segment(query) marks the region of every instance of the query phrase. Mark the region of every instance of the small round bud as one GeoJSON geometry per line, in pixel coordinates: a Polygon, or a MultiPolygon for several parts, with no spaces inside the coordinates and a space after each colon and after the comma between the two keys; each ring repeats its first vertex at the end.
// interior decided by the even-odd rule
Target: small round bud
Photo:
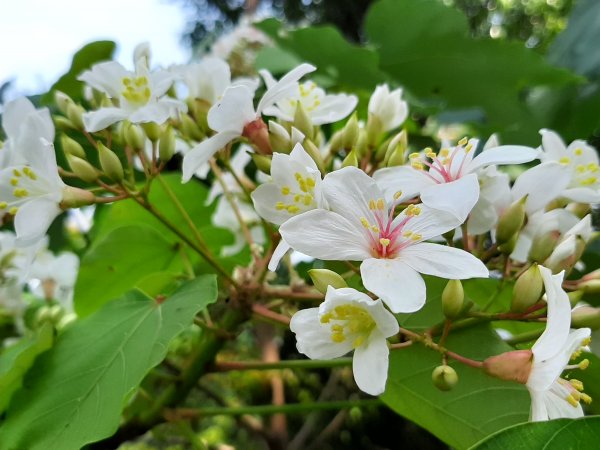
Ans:
{"type": "Polygon", "coordinates": [[[86,154],[82,146],[76,141],[65,134],[61,134],[60,139],[61,145],[65,155],[72,155],[82,159],[86,159],[86,154]]]}
{"type": "Polygon", "coordinates": [[[171,126],[167,126],[160,139],[159,144],[159,159],[164,162],[168,162],[172,158],[175,153],[175,135],[173,130],[171,126]]]}
{"type": "Polygon", "coordinates": [[[571,328],[591,328],[592,330],[596,330],[600,328],[600,308],[596,307],[586,306],[581,306],[573,310],[571,314],[571,328]]]}
{"type": "Polygon", "coordinates": [[[82,180],[88,183],[93,183],[97,180],[99,175],[97,170],[87,161],[76,156],[71,155],[67,155],[67,160],[72,171],[76,176],[82,180]]]}
{"type": "Polygon", "coordinates": [[[243,130],[243,136],[247,138],[252,143],[259,154],[268,155],[272,155],[272,148],[270,143],[268,127],[261,118],[255,120],[246,124],[243,130]]]}
{"type": "Polygon", "coordinates": [[[197,124],[189,115],[182,113],[180,116],[180,129],[183,134],[184,135],[194,140],[199,141],[203,140],[206,136],[204,134],[197,124]]]}
{"type": "MultiPolygon", "coordinates": [[[[157,123],[151,122],[145,122],[147,123],[142,123],[140,124],[144,131],[145,131],[146,135],[151,141],[155,142],[159,140],[161,135],[161,127],[157,123]]],[[[188,117],[189,119],[189,116],[185,116],[188,117]]],[[[181,115],[184,116],[186,115],[181,115]]]]}
{"type": "Polygon", "coordinates": [[[370,144],[375,145],[382,133],[383,128],[383,124],[379,116],[373,114],[369,114],[366,127],[368,135],[368,139],[370,144]]]}
{"type": "Polygon", "coordinates": [[[314,143],[310,140],[306,139],[303,144],[304,149],[315,162],[321,173],[325,173],[324,166],[324,162],[320,151],[314,143]]]}
{"type": "Polygon", "coordinates": [[[342,167],[346,167],[350,166],[354,167],[358,167],[358,161],[355,150],[351,150],[353,151],[349,152],[342,162],[342,167]]]}
{"type": "Polygon", "coordinates": [[[519,233],[515,233],[508,241],[498,246],[498,249],[502,254],[509,255],[514,251],[516,244],[518,239],[519,233]]]}
{"type": "Polygon", "coordinates": [[[551,255],[559,240],[561,235],[559,231],[554,230],[535,237],[532,244],[529,254],[529,259],[538,263],[542,263],[551,255]]]}
{"type": "Polygon", "coordinates": [[[72,99],[66,94],[62,91],[56,90],[54,93],[54,101],[57,107],[62,113],[66,115],[67,113],[67,109],[70,104],[74,103],[72,99]]]}
{"type": "Polygon", "coordinates": [[[312,269],[307,272],[311,278],[316,289],[324,295],[327,291],[328,286],[331,286],[336,289],[347,287],[347,284],[343,278],[337,273],[327,269],[312,269]]]}
{"type": "Polygon", "coordinates": [[[88,191],[70,186],[68,186],[62,190],[62,199],[59,206],[64,210],[71,208],[78,208],[82,206],[90,205],[95,203],[95,198],[94,194],[88,191]]]}
{"type": "Polygon", "coordinates": [[[303,133],[307,139],[312,139],[314,135],[314,130],[312,122],[306,111],[300,102],[298,102],[296,108],[294,116],[293,126],[303,133]]]}
{"type": "Polygon", "coordinates": [[[592,280],[588,280],[578,283],[577,287],[582,290],[585,294],[596,294],[600,293],[600,280],[596,279],[590,279],[592,280]]]}
{"type": "Polygon", "coordinates": [[[124,177],[123,167],[118,157],[112,150],[108,149],[105,145],[98,141],[98,147],[100,164],[102,169],[107,176],[112,180],[117,182],[121,181],[124,177]]]}
{"type": "Polygon", "coordinates": [[[344,127],[343,132],[343,139],[342,143],[343,147],[348,150],[353,148],[358,138],[359,132],[359,127],[356,113],[353,113],[349,119],[344,127]]]}
{"type": "Polygon", "coordinates": [[[360,128],[358,135],[355,146],[354,145],[354,150],[356,153],[358,158],[360,158],[364,157],[367,153],[368,148],[367,135],[365,130],[361,129],[360,128]]]}
{"type": "Polygon", "coordinates": [[[271,165],[272,161],[272,156],[260,155],[255,153],[251,153],[250,155],[256,166],[258,170],[270,176],[271,165]]]}
{"type": "Polygon", "coordinates": [[[128,145],[133,149],[137,151],[142,150],[145,146],[145,142],[146,138],[143,131],[138,124],[126,123],[123,129],[123,137],[127,145],[128,145]]]}
{"type": "Polygon", "coordinates": [[[459,317],[463,308],[464,300],[464,292],[462,284],[460,280],[449,280],[442,294],[442,306],[444,315],[449,319],[453,320],[459,317]]]}
{"type": "Polygon", "coordinates": [[[523,226],[525,218],[525,203],[527,199],[527,196],[524,197],[511,205],[502,213],[499,219],[497,227],[496,238],[498,243],[501,244],[507,243],[514,235],[520,231],[523,226]]]}
{"type": "Polygon", "coordinates": [[[74,103],[70,103],[67,107],[66,115],[69,120],[73,125],[76,129],[83,130],[84,128],[83,115],[85,112],[84,108],[74,103]]]}
{"type": "Polygon", "coordinates": [[[446,365],[442,365],[435,368],[432,373],[432,379],[433,383],[436,387],[442,391],[450,391],[458,382],[458,376],[455,370],[450,366],[446,365]]]}
{"type": "Polygon", "coordinates": [[[542,295],[544,286],[542,277],[539,268],[537,264],[534,264],[518,278],[514,286],[511,307],[511,311],[516,312],[524,312],[538,301],[542,295]]]}
{"type": "Polygon", "coordinates": [[[71,131],[76,129],[75,125],[67,118],[62,116],[53,116],[53,121],[56,127],[56,129],[63,131],[71,131]]]}
{"type": "Polygon", "coordinates": [[[343,130],[338,130],[340,131],[335,132],[331,138],[329,142],[330,150],[333,155],[343,148],[343,140],[344,136],[343,134],[343,130]]]}

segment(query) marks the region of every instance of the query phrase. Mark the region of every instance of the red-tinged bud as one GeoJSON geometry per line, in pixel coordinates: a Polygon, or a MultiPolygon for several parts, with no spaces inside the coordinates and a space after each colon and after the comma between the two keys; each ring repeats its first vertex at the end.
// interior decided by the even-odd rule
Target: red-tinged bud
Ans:
{"type": "Polygon", "coordinates": [[[259,118],[249,123],[244,127],[242,136],[246,137],[256,148],[258,153],[265,155],[269,155],[272,154],[272,150],[269,137],[268,127],[261,118],[259,118]]]}
{"type": "Polygon", "coordinates": [[[483,363],[483,370],[489,375],[504,380],[517,382],[523,384],[527,382],[532,368],[533,360],[533,354],[531,350],[517,350],[500,354],[486,359],[483,363]]]}

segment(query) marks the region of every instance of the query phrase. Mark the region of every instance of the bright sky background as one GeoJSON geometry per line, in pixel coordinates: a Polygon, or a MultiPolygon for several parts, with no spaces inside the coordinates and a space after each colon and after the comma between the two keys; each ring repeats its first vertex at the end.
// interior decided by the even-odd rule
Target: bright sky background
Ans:
{"type": "Polygon", "coordinates": [[[21,94],[44,93],[70,66],[72,55],[85,44],[100,39],[114,40],[118,44],[116,58],[127,67],[132,67],[133,48],[140,42],[149,41],[151,45],[153,65],[165,65],[188,62],[190,52],[180,41],[186,21],[185,12],[181,5],[163,0],[0,0],[0,85],[11,78],[15,78],[15,85],[9,94],[10,99],[21,94]]]}

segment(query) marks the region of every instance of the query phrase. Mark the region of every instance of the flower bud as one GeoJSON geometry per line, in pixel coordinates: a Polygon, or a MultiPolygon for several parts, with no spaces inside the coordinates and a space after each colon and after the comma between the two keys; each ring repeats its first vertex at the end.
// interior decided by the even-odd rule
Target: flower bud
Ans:
{"type": "Polygon", "coordinates": [[[168,162],[173,156],[175,152],[175,135],[173,130],[171,126],[167,126],[165,130],[162,134],[159,143],[159,159],[164,162],[168,162]]]}
{"type": "Polygon", "coordinates": [[[204,133],[202,132],[197,124],[189,115],[182,113],[180,116],[180,121],[181,123],[180,128],[183,134],[188,137],[194,140],[199,141],[203,140],[205,137],[204,133]]]}
{"type": "Polygon", "coordinates": [[[53,121],[57,129],[63,131],[71,131],[75,129],[77,129],[76,128],[72,122],[67,118],[62,116],[53,116],[53,121]]]}
{"type": "Polygon", "coordinates": [[[143,131],[138,124],[126,123],[123,129],[123,137],[127,145],[130,146],[133,150],[138,151],[142,150],[145,146],[145,140],[146,138],[143,131]]]}
{"type": "Polygon", "coordinates": [[[369,113],[366,128],[368,136],[368,141],[371,145],[375,145],[377,143],[378,139],[382,133],[383,129],[383,123],[379,116],[369,113]]]}
{"type": "Polygon", "coordinates": [[[567,210],[575,215],[580,218],[584,218],[585,216],[591,212],[591,205],[588,203],[571,203],[567,206],[567,210]]]}
{"type": "Polygon", "coordinates": [[[97,180],[99,175],[97,170],[87,161],[76,156],[72,155],[67,155],[67,160],[72,171],[77,177],[84,181],[88,183],[93,183],[97,180]]]}
{"type": "Polygon", "coordinates": [[[524,312],[536,303],[541,298],[543,291],[543,280],[539,268],[537,264],[534,264],[518,278],[514,286],[511,307],[511,311],[516,312],[524,312]]]}
{"type": "Polygon", "coordinates": [[[600,280],[596,279],[592,279],[584,281],[583,281],[577,284],[578,289],[582,290],[584,294],[596,294],[600,293],[600,280]]]}
{"type": "Polygon", "coordinates": [[[250,155],[256,166],[258,170],[270,176],[271,165],[272,161],[272,156],[260,155],[255,153],[251,153],[250,155]]]}
{"type": "Polygon", "coordinates": [[[62,190],[62,199],[59,206],[64,210],[71,208],[78,208],[82,206],[90,205],[95,203],[95,198],[94,194],[88,191],[78,188],[68,186],[62,190]]]}
{"type": "Polygon", "coordinates": [[[568,274],[570,271],[581,257],[586,247],[586,243],[584,239],[577,235],[570,235],[559,244],[544,263],[545,266],[551,269],[554,274],[558,273],[564,269],[568,274]]]}
{"type": "Polygon", "coordinates": [[[269,138],[269,134],[267,126],[261,118],[258,119],[246,124],[243,130],[243,136],[247,138],[254,146],[258,153],[265,155],[272,155],[272,149],[269,138]]]}
{"type": "Polygon", "coordinates": [[[192,113],[195,120],[201,131],[205,133],[210,130],[207,119],[208,113],[212,105],[208,102],[204,100],[200,99],[194,99],[188,103],[189,109],[192,113]]]}
{"type": "Polygon", "coordinates": [[[74,103],[70,103],[67,107],[66,116],[76,129],[83,130],[84,128],[83,115],[85,112],[84,108],[74,103]]]}
{"type": "Polygon", "coordinates": [[[118,182],[122,180],[124,176],[123,169],[121,162],[118,157],[115,153],[100,142],[98,142],[98,147],[100,164],[102,169],[107,176],[112,180],[118,182]]]}
{"type": "Polygon", "coordinates": [[[62,148],[66,156],[67,155],[72,155],[82,159],[86,159],[86,154],[82,146],[76,141],[65,134],[62,134],[60,138],[62,148]]]}
{"type": "Polygon", "coordinates": [[[541,263],[547,259],[551,255],[561,236],[559,231],[555,230],[536,236],[533,241],[529,254],[529,259],[536,262],[541,263]]]}
{"type": "Polygon", "coordinates": [[[54,93],[54,101],[57,107],[62,113],[66,115],[67,113],[67,109],[70,104],[74,103],[72,99],[66,94],[62,91],[56,90],[54,93]]]}
{"type": "Polygon", "coordinates": [[[573,310],[571,314],[571,328],[590,328],[593,330],[600,329],[600,308],[588,306],[581,306],[573,310]]]}
{"type": "Polygon", "coordinates": [[[358,160],[356,154],[356,153],[353,149],[352,151],[348,153],[348,154],[342,162],[342,167],[352,166],[353,167],[358,167],[358,160]]]}
{"type": "Polygon", "coordinates": [[[457,384],[458,380],[458,376],[455,370],[450,366],[446,365],[442,365],[435,368],[432,373],[432,379],[433,383],[436,387],[442,391],[449,391],[457,384]]]}
{"type": "Polygon", "coordinates": [[[523,198],[515,202],[506,209],[501,215],[498,222],[496,235],[496,239],[499,244],[507,243],[514,235],[520,231],[523,226],[525,218],[525,203],[528,196],[524,196],[523,198]]]}
{"type": "Polygon", "coordinates": [[[483,370],[489,375],[504,380],[517,382],[523,384],[527,382],[532,367],[533,359],[533,354],[531,350],[517,350],[490,357],[483,362],[483,370]]]}
{"type": "Polygon", "coordinates": [[[356,113],[355,111],[345,124],[343,131],[343,138],[342,142],[343,148],[349,150],[353,148],[358,138],[359,132],[359,127],[356,113]]]}
{"type": "Polygon", "coordinates": [[[305,139],[303,146],[305,150],[311,157],[315,162],[321,173],[325,173],[324,166],[324,162],[320,150],[316,146],[311,140],[305,139]]]}
{"type": "Polygon", "coordinates": [[[357,158],[362,158],[367,154],[368,146],[366,130],[360,129],[359,131],[357,140],[353,150],[356,152],[357,158]]]}
{"type": "Polygon", "coordinates": [[[390,167],[399,165],[403,165],[406,161],[406,150],[408,147],[408,140],[406,131],[402,130],[401,132],[397,133],[387,146],[387,150],[385,155],[384,162],[386,166],[390,167]]]}
{"type": "Polygon", "coordinates": [[[442,307],[444,315],[449,319],[453,320],[460,316],[464,302],[464,292],[462,284],[460,280],[449,280],[442,293],[442,307]]]}
{"type": "Polygon", "coordinates": [[[337,152],[343,148],[343,139],[344,137],[343,130],[338,130],[340,131],[335,132],[331,138],[329,142],[330,152],[333,154],[337,153],[337,152]]]}
{"type": "Polygon", "coordinates": [[[291,150],[291,141],[287,132],[283,126],[273,121],[269,121],[268,125],[269,129],[269,137],[271,148],[275,151],[288,154],[291,150]]]}
{"type": "Polygon", "coordinates": [[[518,239],[519,233],[515,233],[508,241],[498,246],[498,249],[502,254],[509,255],[514,251],[516,244],[518,239]]]}
{"type": "Polygon", "coordinates": [[[337,273],[327,269],[312,269],[307,272],[311,278],[316,289],[324,295],[327,291],[328,286],[331,286],[336,289],[347,287],[345,280],[337,273]]]}
{"type": "Polygon", "coordinates": [[[572,308],[574,308],[579,302],[582,298],[584,294],[585,293],[581,290],[575,290],[577,291],[572,291],[567,293],[568,298],[572,308]]]}
{"type": "Polygon", "coordinates": [[[159,140],[161,133],[161,126],[154,122],[145,122],[147,123],[142,123],[140,124],[144,131],[146,135],[151,141],[155,142],[159,140]]]}
{"type": "Polygon", "coordinates": [[[298,102],[296,108],[294,116],[293,126],[303,133],[307,139],[313,139],[314,135],[314,130],[312,122],[306,111],[300,102],[298,102]]]}

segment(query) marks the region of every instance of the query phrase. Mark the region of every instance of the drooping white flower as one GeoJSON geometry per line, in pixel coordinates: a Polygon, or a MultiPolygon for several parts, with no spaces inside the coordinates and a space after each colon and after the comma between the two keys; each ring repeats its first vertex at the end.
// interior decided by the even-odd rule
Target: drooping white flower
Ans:
{"type": "Polygon", "coordinates": [[[298,351],[313,359],[331,359],[343,356],[354,349],[353,372],[356,383],[361,390],[372,395],[381,395],[384,391],[387,378],[389,351],[386,338],[395,335],[399,330],[398,322],[391,313],[387,311],[380,300],[374,300],[365,294],[350,288],[335,289],[329,286],[323,303],[317,308],[311,308],[298,311],[291,319],[290,328],[296,335],[298,351]]]}
{"type": "Polygon", "coordinates": [[[54,300],[58,301],[68,312],[73,312],[73,291],[79,268],[79,258],[73,253],[67,251],[55,256],[50,250],[44,249],[37,253],[31,266],[29,274],[30,280],[29,286],[34,294],[42,298],[54,300]]]}
{"type": "MultiPolygon", "coordinates": [[[[313,125],[321,125],[336,122],[348,116],[356,107],[358,100],[355,95],[342,94],[328,94],[321,88],[311,81],[303,83],[297,82],[290,86],[286,94],[264,109],[264,114],[276,117],[287,122],[292,122],[298,105],[300,104],[310,119],[313,125]]],[[[268,71],[262,69],[260,73],[264,80],[268,88],[275,86],[276,82],[268,71]]]]}
{"type": "MultiPolygon", "coordinates": [[[[325,206],[325,201],[321,192],[321,174],[315,162],[306,152],[301,144],[297,144],[289,155],[274,152],[272,160],[271,169],[272,180],[259,186],[252,194],[254,206],[259,215],[270,222],[279,225],[285,223],[288,219],[304,212],[325,206]]],[[[281,258],[290,248],[283,238],[275,250],[269,265],[269,270],[275,270],[281,258]]]]}
{"type": "Polygon", "coordinates": [[[554,161],[568,168],[569,182],[562,194],[561,196],[577,202],[590,203],[596,203],[600,202],[600,163],[597,151],[583,140],[575,140],[567,147],[558,134],[550,130],[540,130],[542,137],[542,146],[544,150],[541,155],[542,162],[554,161]]]}
{"type": "Polygon", "coordinates": [[[176,117],[180,112],[184,112],[188,109],[184,103],[166,95],[174,80],[172,74],[165,70],[158,70],[150,72],[146,55],[135,60],[135,72],[129,71],[119,63],[114,61],[104,62],[93,65],[91,69],[83,72],[77,79],[106,94],[115,104],[111,107],[103,107],[95,111],[84,113],[83,119],[86,130],[90,132],[99,131],[119,121],[126,119],[133,123],[144,123],[153,122],[159,124],[165,123],[169,117],[176,117]]]}
{"type": "Polygon", "coordinates": [[[255,109],[253,103],[254,93],[245,86],[241,85],[227,87],[221,100],[210,109],[208,115],[208,126],[218,133],[197,145],[184,156],[182,169],[183,173],[182,181],[187,182],[198,168],[205,163],[220,149],[235,139],[240,137],[245,133],[246,129],[256,123],[265,109],[274,104],[287,94],[291,86],[307,73],[314,71],[315,67],[308,64],[302,64],[289,72],[276,83],[268,88],[255,109]]]}
{"type": "Polygon", "coordinates": [[[364,286],[383,300],[393,312],[414,312],[422,307],[426,299],[425,284],[420,273],[452,279],[461,279],[489,276],[488,270],[481,261],[463,250],[423,242],[458,227],[459,222],[453,215],[422,205],[410,205],[394,218],[394,212],[398,202],[387,203],[382,192],[373,179],[357,168],[347,167],[326,175],[322,185],[322,191],[330,210],[315,209],[288,219],[279,229],[283,239],[294,249],[313,257],[325,260],[345,260],[362,261],[360,269],[364,286]]]}
{"type": "Polygon", "coordinates": [[[565,369],[580,367],[567,365],[572,355],[588,344],[591,331],[588,327],[570,332],[571,308],[568,296],[562,288],[564,272],[553,276],[551,271],[545,267],[539,266],[544,282],[546,293],[546,299],[548,304],[546,329],[531,349],[533,356],[532,366],[526,384],[532,399],[530,421],[541,421],[562,418],[575,418],[583,416],[583,411],[580,405],[580,400],[588,402],[592,399],[579,391],[584,387],[576,380],[566,380],[560,377],[565,369]]]}
{"type": "Polygon", "coordinates": [[[402,166],[380,169],[374,174],[374,178],[384,190],[389,199],[399,190],[403,189],[403,200],[420,195],[423,204],[453,214],[463,223],[479,198],[479,186],[477,173],[480,169],[492,165],[525,163],[538,157],[538,151],[528,147],[507,145],[487,149],[474,157],[478,143],[476,139],[467,140],[463,139],[454,148],[442,148],[438,154],[429,149],[424,154],[414,153],[410,155],[411,166],[402,166]],[[466,194],[467,198],[457,196],[466,194]]]}
{"type": "Polygon", "coordinates": [[[369,121],[377,121],[375,127],[381,132],[388,132],[400,126],[406,119],[408,115],[408,104],[402,100],[402,89],[400,88],[390,91],[387,84],[377,86],[370,99],[368,105],[369,121]]]}
{"type": "Polygon", "coordinates": [[[592,232],[591,215],[588,215],[574,225],[562,235],[555,248],[544,264],[555,272],[574,266],[581,256],[587,242],[591,238],[592,232]]]}

